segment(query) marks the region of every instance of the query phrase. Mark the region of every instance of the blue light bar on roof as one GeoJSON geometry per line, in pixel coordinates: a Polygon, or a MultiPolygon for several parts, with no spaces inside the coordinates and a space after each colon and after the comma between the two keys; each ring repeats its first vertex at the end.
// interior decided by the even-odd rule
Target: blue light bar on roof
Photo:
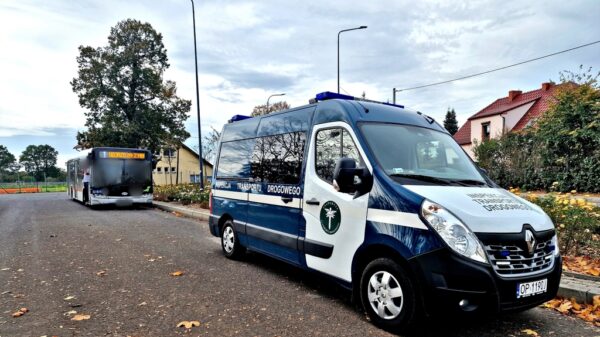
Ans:
{"type": "Polygon", "coordinates": [[[251,116],[241,115],[237,114],[239,115],[234,115],[228,122],[230,123],[239,121],[247,119],[252,118],[251,116]]]}
{"type": "Polygon", "coordinates": [[[355,100],[355,97],[347,95],[326,91],[326,92],[319,93],[315,96],[317,101],[321,101],[331,99],[338,99],[351,100],[355,100]]]}
{"type": "Polygon", "coordinates": [[[355,97],[348,95],[341,94],[327,91],[326,92],[318,93],[315,97],[317,101],[322,101],[332,99],[337,99],[352,100],[368,102],[376,103],[391,106],[402,108],[406,108],[402,105],[395,104],[389,103],[376,101],[360,98],[355,97]]]}

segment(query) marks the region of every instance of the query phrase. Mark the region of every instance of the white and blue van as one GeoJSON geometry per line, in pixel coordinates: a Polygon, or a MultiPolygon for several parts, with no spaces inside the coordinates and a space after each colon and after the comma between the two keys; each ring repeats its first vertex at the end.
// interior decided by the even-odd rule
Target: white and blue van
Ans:
{"type": "Polygon", "coordinates": [[[237,258],[248,249],[333,278],[351,291],[374,323],[389,330],[398,331],[407,327],[423,314],[434,314],[438,309],[462,312],[517,311],[534,307],[554,297],[558,289],[562,267],[554,226],[551,220],[539,207],[500,188],[471,160],[446,130],[430,117],[398,105],[360,100],[351,96],[326,92],[320,94],[308,105],[254,118],[237,115],[224,127],[218,148],[218,157],[212,183],[210,232],[221,238],[223,253],[230,258],[237,258]]]}

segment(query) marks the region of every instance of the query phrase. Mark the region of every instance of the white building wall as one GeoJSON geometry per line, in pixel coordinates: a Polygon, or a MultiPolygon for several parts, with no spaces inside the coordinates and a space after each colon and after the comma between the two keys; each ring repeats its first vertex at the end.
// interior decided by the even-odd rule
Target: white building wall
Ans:
{"type": "Polygon", "coordinates": [[[505,126],[507,131],[511,131],[518,122],[533,105],[536,101],[529,103],[508,111],[501,115],[505,117],[505,126]]]}

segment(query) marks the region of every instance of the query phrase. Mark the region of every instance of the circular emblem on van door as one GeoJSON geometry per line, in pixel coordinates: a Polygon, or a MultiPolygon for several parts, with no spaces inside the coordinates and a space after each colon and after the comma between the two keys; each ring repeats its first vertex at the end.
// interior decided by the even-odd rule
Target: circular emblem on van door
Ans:
{"type": "Polygon", "coordinates": [[[326,201],[323,205],[320,212],[320,220],[323,230],[328,234],[333,234],[337,232],[340,226],[341,220],[341,214],[340,210],[338,206],[335,202],[331,201],[326,201]]]}

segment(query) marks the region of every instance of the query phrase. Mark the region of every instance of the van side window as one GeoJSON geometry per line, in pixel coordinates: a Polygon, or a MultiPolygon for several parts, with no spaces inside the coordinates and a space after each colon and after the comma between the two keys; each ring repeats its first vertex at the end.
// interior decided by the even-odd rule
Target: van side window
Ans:
{"type": "Polygon", "coordinates": [[[357,167],[364,166],[364,163],[360,156],[357,148],[349,133],[342,128],[334,128],[332,129],[326,129],[318,131],[316,135],[316,151],[315,168],[318,176],[327,182],[332,183],[334,170],[338,160],[343,157],[355,159],[357,167]]]}
{"type": "Polygon", "coordinates": [[[252,154],[255,139],[245,139],[247,140],[242,140],[226,142],[221,144],[221,149],[218,161],[217,177],[222,178],[237,178],[246,179],[250,178],[250,161],[252,154]]]}
{"type": "Polygon", "coordinates": [[[256,141],[251,161],[252,179],[257,182],[264,182],[286,184],[298,184],[300,180],[306,137],[304,132],[294,132],[289,133],[256,138],[256,141]]]}

